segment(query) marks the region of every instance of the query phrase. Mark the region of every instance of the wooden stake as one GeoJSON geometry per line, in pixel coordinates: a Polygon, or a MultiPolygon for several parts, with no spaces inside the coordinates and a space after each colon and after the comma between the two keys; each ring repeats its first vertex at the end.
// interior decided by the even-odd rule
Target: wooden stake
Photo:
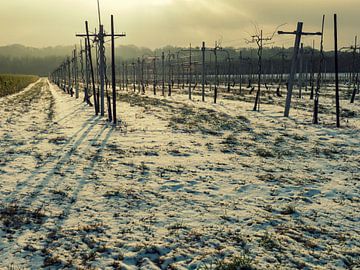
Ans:
{"type": "Polygon", "coordinates": [[[288,88],[286,101],[284,115],[286,117],[288,117],[290,112],[291,101],[294,82],[295,75],[296,71],[296,66],[299,50],[299,48],[301,40],[302,35],[322,35],[322,32],[310,33],[302,32],[303,24],[302,22],[298,22],[297,29],[295,32],[288,32],[278,31],[278,34],[291,34],[296,35],[294,49],[292,61],[290,74],[288,82],[288,88]]]}
{"type": "Polygon", "coordinates": [[[189,58],[189,88],[188,93],[190,101],[192,97],[192,91],[191,86],[192,88],[192,47],[190,43],[189,58]]]}
{"type": "Polygon", "coordinates": [[[296,69],[296,63],[298,55],[301,38],[303,24],[302,22],[298,22],[296,33],[295,43],[294,48],[293,56],[291,65],[291,69],[289,78],[288,83],[287,95],[286,99],[284,117],[289,117],[291,102],[293,86],[296,69]]]}
{"type": "Polygon", "coordinates": [[[91,48],[90,39],[88,26],[88,22],[86,20],[85,24],[86,30],[86,37],[87,45],[89,60],[91,75],[92,84],[93,88],[93,95],[95,111],[95,114],[98,115],[98,102],[96,93],[95,82],[94,70],[93,66],[91,48]]]}
{"type": "Polygon", "coordinates": [[[334,44],[335,64],[335,89],[336,109],[336,124],[337,128],[340,128],[340,106],[339,89],[339,85],[338,66],[338,43],[337,24],[337,16],[338,15],[334,14],[334,44]]]}
{"type": "Polygon", "coordinates": [[[115,49],[115,38],[114,33],[115,35],[114,28],[114,18],[112,14],[111,17],[111,48],[112,58],[111,56],[112,62],[112,91],[113,111],[113,122],[115,126],[117,122],[117,110],[116,106],[117,102],[116,89],[116,76],[115,49]]]}
{"type": "Polygon", "coordinates": [[[166,53],[162,52],[162,96],[165,96],[165,54],[166,53]]]}
{"type": "Polygon", "coordinates": [[[302,94],[303,80],[303,62],[304,52],[303,43],[301,43],[300,51],[299,68],[299,98],[302,98],[302,94]]]}
{"type": "Polygon", "coordinates": [[[205,54],[206,50],[205,43],[204,41],[202,44],[202,50],[201,48],[202,52],[202,100],[204,103],[205,99],[205,54]]]}

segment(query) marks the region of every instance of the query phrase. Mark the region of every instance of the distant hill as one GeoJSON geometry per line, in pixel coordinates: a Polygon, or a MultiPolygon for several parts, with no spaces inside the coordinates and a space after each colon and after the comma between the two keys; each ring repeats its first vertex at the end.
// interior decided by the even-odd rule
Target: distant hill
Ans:
{"type": "MultiPolygon", "coordinates": [[[[66,57],[72,54],[74,46],[60,46],[39,48],[29,47],[18,44],[13,44],[15,45],[0,46],[0,56],[12,58],[36,58],[59,57],[66,57]]],[[[148,48],[140,47],[133,45],[121,45],[116,48],[116,54],[121,57],[125,59],[131,59],[141,57],[146,54],[153,54],[153,51],[148,48]]],[[[108,52],[111,50],[107,50],[108,52]]]]}
{"type": "MultiPolygon", "coordinates": [[[[15,45],[0,46],[0,73],[27,74],[43,76],[47,76],[52,71],[67,57],[71,55],[74,48],[73,46],[61,46],[38,48],[29,47],[18,44],[13,44],[15,45]]],[[[117,59],[122,58],[120,59],[127,60],[132,59],[146,55],[151,55],[155,52],[147,48],[138,47],[134,45],[123,45],[117,47],[116,50],[117,59]]],[[[107,54],[111,51],[107,48],[107,54]]]]}
{"type": "Polygon", "coordinates": [[[73,47],[71,46],[60,46],[52,47],[38,48],[28,47],[18,44],[13,44],[15,45],[4,46],[0,46],[0,56],[11,57],[19,58],[30,57],[52,57],[69,55],[73,49],[73,47]]]}
{"type": "MultiPolygon", "coordinates": [[[[61,46],[38,48],[29,47],[17,44],[0,47],[0,73],[26,74],[43,76],[47,76],[52,71],[67,57],[71,55],[74,48],[73,46],[61,46]]],[[[147,48],[142,48],[132,45],[125,46],[120,46],[116,48],[116,52],[117,58],[121,58],[126,60],[153,54],[151,50],[147,48]]],[[[107,53],[110,51],[108,48],[107,53]]]]}
{"type": "MultiPolygon", "coordinates": [[[[0,46],[0,73],[26,74],[33,75],[46,76],[62,63],[66,57],[71,56],[74,46],[60,46],[40,48],[29,47],[17,44],[6,46],[0,46]]],[[[143,47],[138,47],[134,45],[121,45],[116,48],[116,55],[117,61],[123,60],[127,61],[148,56],[156,55],[160,56],[163,51],[166,53],[170,52],[175,53],[183,48],[178,47],[168,46],[153,50],[143,47]]],[[[269,72],[271,68],[268,60],[271,59],[275,71],[279,72],[282,68],[281,56],[282,48],[276,47],[264,48],[263,53],[264,72],[269,72]]],[[[352,66],[352,55],[349,53],[340,53],[340,70],[345,71],[350,71],[352,66]]],[[[252,58],[254,73],[257,69],[257,49],[241,48],[243,59],[250,58],[252,58]]],[[[327,71],[332,71],[333,67],[333,52],[325,52],[327,71]]],[[[285,69],[288,69],[292,54],[292,48],[284,48],[285,60],[285,69]]],[[[226,48],[233,62],[237,62],[239,58],[239,51],[232,48],[226,48]]],[[[310,64],[310,53],[311,48],[305,48],[305,63],[310,64]]],[[[319,52],[316,51],[314,57],[315,71],[319,61],[319,52]]],[[[219,61],[224,61],[227,54],[221,53],[218,57],[219,61]]],[[[106,50],[109,60],[110,44],[106,42],[106,50]]],[[[249,68],[249,62],[246,60],[242,60],[245,69],[249,68]]],[[[200,48],[194,48],[194,57],[196,57],[195,50],[200,48]]]]}

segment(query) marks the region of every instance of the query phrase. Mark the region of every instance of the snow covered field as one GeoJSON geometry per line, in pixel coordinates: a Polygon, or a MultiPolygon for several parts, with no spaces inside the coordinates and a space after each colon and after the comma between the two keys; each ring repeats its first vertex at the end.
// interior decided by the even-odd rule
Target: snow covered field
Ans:
{"type": "MultiPolygon", "coordinates": [[[[122,92],[119,97],[118,111],[123,122],[115,129],[102,118],[94,116],[93,108],[67,95],[44,78],[20,93],[0,100],[0,269],[270,269],[360,269],[360,139],[360,109],[358,100],[352,105],[343,100],[344,112],[356,112],[338,129],[334,128],[334,109],[331,98],[319,98],[322,105],[321,126],[311,125],[311,110],[303,110],[312,102],[294,98],[290,119],[283,118],[283,105],[265,104],[261,106],[261,112],[252,112],[253,98],[247,97],[249,101],[219,98],[219,104],[213,105],[209,96],[204,104],[197,95],[190,102],[185,94],[174,93],[172,97],[152,96],[150,89],[148,96],[122,92]],[[223,258],[228,264],[237,262],[238,268],[215,268],[223,258]]],[[[269,103],[277,98],[263,97],[269,103]]]]}

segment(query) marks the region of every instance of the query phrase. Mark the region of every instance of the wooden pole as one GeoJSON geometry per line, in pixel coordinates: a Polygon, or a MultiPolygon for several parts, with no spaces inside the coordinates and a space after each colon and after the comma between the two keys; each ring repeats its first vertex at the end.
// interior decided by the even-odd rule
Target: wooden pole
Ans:
{"type": "Polygon", "coordinates": [[[356,63],[357,45],[357,36],[355,36],[355,42],[353,50],[353,65],[352,69],[351,82],[353,85],[353,90],[351,98],[350,103],[354,103],[355,101],[356,94],[358,90],[357,87],[358,83],[357,82],[356,63]]]}
{"type": "Polygon", "coordinates": [[[112,58],[111,56],[112,62],[112,87],[113,115],[113,122],[115,126],[117,122],[117,115],[116,100],[116,76],[115,49],[114,22],[114,17],[115,16],[111,15],[111,50],[112,58]]]}
{"type": "Polygon", "coordinates": [[[288,82],[287,96],[286,100],[284,116],[289,117],[291,102],[293,87],[296,70],[296,65],[299,49],[301,38],[303,23],[302,22],[298,22],[296,33],[296,35],[294,49],[291,66],[290,74],[288,82]]]}
{"type": "Polygon", "coordinates": [[[241,67],[242,63],[242,53],[240,50],[239,55],[239,93],[241,96],[242,92],[242,65],[241,67]]]}
{"type": "Polygon", "coordinates": [[[172,80],[172,65],[171,61],[172,55],[170,51],[169,50],[168,59],[168,96],[171,96],[172,80]]]}
{"type": "Polygon", "coordinates": [[[192,97],[192,88],[191,90],[192,84],[192,47],[190,43],[189,58],[189,89],[188,91],[190,92],[188,94],[189,96],[190,101],[192,97]]]}
{"type": "Polygon", "coordinates": [[[95,114],[98,115],[98,103],[96,94],[95,81],[94,70],[93,66],[91,48],[90,39],[89,34],[88,23],[86,20],[85,24],[86,28],[86,33],[87,39],[86,37],[87,43],[87,45],[89,60],[91,74],[91,77],[93,89],[93,96],[94,100],[95,114]]]}
{"type": "Polygon", "coordinates": [[[299,96],[297,97],[302,98],[302,94],[303,80],[303,64],[304,52],[303,43],[301,43],[300,53],[299,66],[299,96]]]}
{"type": "Polygon", "coordinates": [[[153,61],[153,91],[154,95],[156,95],[156,91],[157,77],[156,62],[156,54],[153,61]]]}
{"type": "Polygon", "coordinates": [[[311,88],[310,95],[310,100],[313,100],[314,96],[314,75],[315,77],[314,72],[314,56],[315,46],[315,42],[313,39],[312,46],[311,54],[311,58],[310,63],[311,61],[311,65],[310,84],[311,88]]]}
{"type": "Polygon", "coordinates": [[[218,65],[217,48],[216,46],[214,50],[215,58],[215,78],[214,95],[214,101],[215,105],[217,101],[217,96],[219,81],[219,77],[218,72],[219,74],[218,65]]]}
{"type": "Polygon", "coordinates": [[[202,100],[204,103],[205,99],[205,54],[206,50],[205,43],[204,41],[202,44],[202,100]]]}
{"type": "Polygon", "coordinates": [[[100,115],[104,117],[105,111],[105,60],[104,41],[104,30],[103,25],[100,25],[99,36],[99,55],[100,61],[99,65],[100,85],[100,115]]]}
{"type": "Polygon", "coordinates": [[[162,96],[165,96],[165,54],[166,53],[162,52],[162,96]]]}
{"type": "Polygon", "coordinates": [[[135,62],[132,62],[133,72],[133,91],[136,92],[136,66],[135,62]]]}
{"type": "Polygon", "coordinates": [[[340,128],[340,106],[339,89],[339,85],[338,66],[338,43],[337,24],[337,14],[334,14],[334,44],[335,64],[335,89],[336,109],[336,124],[337,128],[340,128]]]}
{"type": "Polygon", "coordinates": [[[137,65],[137,75],[138,73],[137,80],[138,88],[138,92],[141,93],[142,76],[141,65],[140,56],[139,58],[138,56],[137,65]]]}
{"type": "Polygon", "coordinates": [[[73,93],[71,86],[72,88],[71,75],[71,61],[69,57],[67,61],[68,67],[68,92],[72,97],[72,93],[73,93]]]}
{"type": "Polygon", "coordinates": [[[319,69],[317,77],[317,83],[315,91],[314,101],[313,120],[313,124],[318,124],[319,122],[318,116],[319,112],[319,97],[320,93],[321,81],[322,75],[321,77],[322,72],[322,68],[324,59],[323,50],[323,43],[324,35],[323,37],[324,32],[325,16],[326,15],[323,15],[322,22],[322,28],[320,46],[320,58],[319,69]]]}
{"type": "Polygon", "coordinates": [[[75,46],[74,55],[74,78],[75,82],[74,80],[75,88],[75,96],[78,100],[79,96],[79,90],[78,73],[78,62],[77,49],[75,46]]]}

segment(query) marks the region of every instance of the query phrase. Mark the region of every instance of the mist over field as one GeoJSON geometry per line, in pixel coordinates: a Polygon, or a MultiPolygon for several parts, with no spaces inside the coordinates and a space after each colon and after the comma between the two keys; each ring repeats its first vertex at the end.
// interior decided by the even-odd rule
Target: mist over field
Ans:
{"type": "MultiPolygon", "coordinates": [[[[26,74],[30,75],[47,76],[60,64],[73,53],[74,46],[61,46],[40,48],[28,47],[21,45],[10,45],[8,46],[0,46],[0,73],[26,74]]],[[[188,49],[175,46],[167,46],[163,48],[152,49],[144,47],[138,47],[134,45],[121,45],[116,48],[116,57],[119,67],[123,61],[130,63],[136,61],[140,58],[147,56],[161,55],[162,51],[174,53],[175,54],[181,50],[188,49]]],[[[235,62],[239,57],[239,51],[241,49],[242,57],[247,58],[251,58],[255,65],[256,61],[257,49],[253,48],[236,48],[230,47],[226,48],[235,62]]],[[[280,60],[281,47],[271,47],[269,48],[264,48],[263,54],[264,60],[269,60],[276,61],[274,65],[279,69],[281,65],[280,60]]],[[[341,62],[340,72],[350,71],[353,61],[351,52],[340,54],[340,64],[341,62]]],[[[326,60],[328,63],[327,68],[329,72],[334,70],[331,57],[333,52],[325,52],[326,60]]],[[[287,56],[285,65],[289,67],[293,48],[288,48],[284,50],[287,56]]],[[[312,50],[308,46],[307,51],[312,50]]],[[[315,58],[320,57],[316,54],[315,58]]],[[[110,57],[108,49],[108,57],[110,57]]]]}

